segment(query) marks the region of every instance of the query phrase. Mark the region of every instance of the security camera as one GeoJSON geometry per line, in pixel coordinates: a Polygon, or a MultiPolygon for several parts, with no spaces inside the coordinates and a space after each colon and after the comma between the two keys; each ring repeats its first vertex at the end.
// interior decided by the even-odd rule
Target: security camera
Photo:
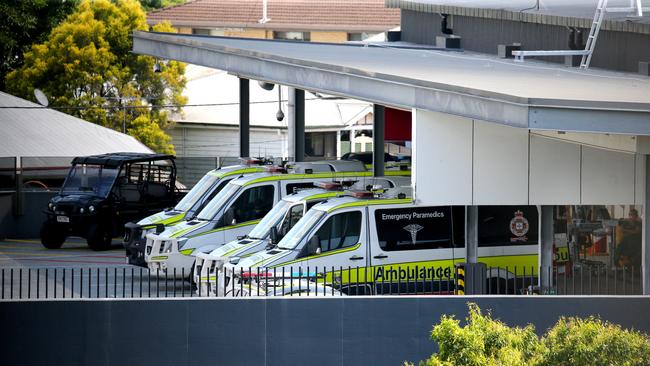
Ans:
{"type": "Polygon", "coordinates": [[[284,114],[282,110],[278,110],[278,112],[276,114],[276,118],[279,122],[283,120],[285,115],[284,114]]]}
{"type": "Polygon", "coordinates": [[[258,81],[259,86],[265,90],[269,91],[273,90],[275,85],[271,83],[269,83],[262,81],[258,81]]]}

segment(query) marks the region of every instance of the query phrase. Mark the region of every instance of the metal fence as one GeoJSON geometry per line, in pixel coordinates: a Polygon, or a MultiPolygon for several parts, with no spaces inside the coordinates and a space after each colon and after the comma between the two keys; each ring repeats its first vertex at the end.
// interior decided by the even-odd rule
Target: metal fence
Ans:
{"type": "MultiPolygon", "coordinates": [[[[208,171],[222,167],[240,164],[242,159],[238,157],[176,157],[177,176],[177,180],[189,188],[190,188],[204,176],[208,171]]],[[[277,164],[281,163],[281,158],[276,158],[272,160],[277,164]]]]}
{"type": "MultiPolygon", "coordinates": [[[[19,161],[14,157],[0,157],[0,191],[15,192],[18,188],[22,190],[47,190],[58,191],[67,175],[73,157],[21,157],[19,161]]],[[[178,181],[190,188],[209,171],[220,167],[239,164],[240,157],[178,157],[176,161],[178,181]]]]}
{"type": "Polygon", "coordinates": [[[196,282],[190,280],[190,274],[184,271],[156,272],[140,267],[64,268],[58,267],[30,268],[0,268],[1,299],[113,298],[217,297],[290,296],[320,297],[325,296],[386,295],[447,295],[472,293],[463,291],[472,281],[478,284],[476,294],[529,295],[541,294],[552,295],[641,295],[640,273],[637,267],[609,267],[601,266],[596,269],[577,266],[559,266],[547,269],[552,282],[550,286],[538,287],[538,275],[541,270],[533,267],[487,267],[484,273],[475,272],[472,276],[463,278],[453,269],[440,271],[440,267],[393,268],[386,266],[385,271],[394,271],[392,275],[377,279],[377,271],[368,267],[310,268],[302,271],[291,268],[278,269],[240,268],[217,272],[208,277],[195,276],[196,282]]]}

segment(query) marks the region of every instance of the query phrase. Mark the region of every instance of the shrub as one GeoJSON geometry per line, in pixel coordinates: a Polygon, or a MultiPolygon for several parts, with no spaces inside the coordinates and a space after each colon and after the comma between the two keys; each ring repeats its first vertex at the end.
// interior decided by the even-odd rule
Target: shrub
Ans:
{"type": "Polygon", "coordinates": [[[420,366],[617,366],[650,366],[650,337],[636,331],[622,329],[620,326],[592,317],[586,319],[574,318],[562,318],[540,339],[535,332],[535,328],[531,325],[524,328],[508,326],[498,320],[494,320],[489,313],[483,314],[477,305],[470,303],[466,326],[460,326],[460,321],[451,316],[442,316],[440,323],[435,325],[431,333],[431,339],[438,343],[439,351],[426,360],[420,362],[420,366]]]}
{"type": "Polygon", "coordinates": [[[591,317],[586,319],[572,318],[561,318],[547,333],[543,339],[543,343],[549,349],[542,365],[547,366],[612,366],[618,365],[625,366],[645,366],[650,365],[650,339],[645,335],[635,331],[625,330],[618,325],[613,324],[591,317]]]}
{"type": "Polygon", "coordinates": [[[522,328],[512,328],[497,320],[492,319],[489,313],[484,315],[476,304],[469,304],[469,314],[466,327],[461,327],[459,321],[453,317],[443,316],[440,323],[434,327],[430,338],[439,344],[439,352],[419,364],[430,366],[446,365],[463,366],[490,366],[495,365],[509,366],[532,365],[537,362],[540,355],[544,353],[544,347],[538,338],[532,325],[522,328]]]}

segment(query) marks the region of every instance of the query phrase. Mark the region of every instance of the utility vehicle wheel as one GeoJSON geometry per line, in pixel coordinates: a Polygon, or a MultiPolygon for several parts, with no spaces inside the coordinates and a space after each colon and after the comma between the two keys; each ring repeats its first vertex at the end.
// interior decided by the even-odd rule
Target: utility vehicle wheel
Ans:
{"type": "Polygon", "coordinates": [[[66,239],[66,235],[64,231],[56,224],[49,221],[45,221],[42,226],[40,232],[40,237],[42,245],[46,248],[51,249],[59,249],[62,245],[66,239]]]}
{"type": "Polygon", "coordinates": [[[88,229],[86,237],[87,243],[90,248],[95,251],[101,251],[110,249],[112,241],[111,235],[104,230],[103,228],[96,224],[92,224],[88,229]]]}

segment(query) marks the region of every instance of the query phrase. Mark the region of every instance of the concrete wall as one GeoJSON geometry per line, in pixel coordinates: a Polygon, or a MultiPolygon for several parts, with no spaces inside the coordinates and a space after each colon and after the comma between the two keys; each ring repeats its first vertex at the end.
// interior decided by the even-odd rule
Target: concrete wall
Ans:
{"type": "MultiPolygon", "coordinates": [[[[216,30],[220,35],[228,37],[258,38],[261,39],[273,39],[273,29],[242,28],[226,28],[216,30]]],[[[310,31],[310,40],[314,42],[323,42],[338,43],[347,42],[348,33],[344,31],[310,31]]],[[[193,32],[191,27],[177,27],[178,33],[185,34],[192,34],[193,32]]]]}
{"type": "MultiPolygon", "coordinates": [[[[524,50],[558,50],[569,49],[568,42],[569,28],[562,26],[529,23],[517,21],[503,20],[453,15],[451,19],[454,34],[462,36],[462,47],[467,50],[496,54],[498,44],[521,43],[524,50]]],[[[591,66],[623,71],[638,72],[638,61],[650,61],[650,35],[626,32],[606,31],[602,30],[599,35],[598,42],[592,59],[591,66]]],[[[401,20],[402,40],[425,44],[435,44],[435,36],[441,34],[441,17],[437,14],[407,10],[401,10],[401,20]]],[[[551,61],[564,62],[564,58],[542,58],[551,61]]],[[[582,29],[584,42],[589,34],[589,29],[582,29]]]]}
{"type": "Polygon", "coordinates": [[[272,31],[270,31],[263,29],[246,28],[239,30],[224,30],[224,36],[231,37],[255,38],[262,38],[260,39],[272,38],[273,34],[272,31]]]}
{"type": "Polygon", "coordinates": [[[311,31],[310,34],[310,38],[312,42],[321,42],[338,43],[347,42],[347,32],[327,31],[311,31]]]}
{"type": "Polygon", "coordinates": [[[203,365],[208,364],[241,365],[400,365],[404,360],[418,361],[430,355],[437,347],[428,338],[432,325],[444,314],[453,314],[462,319],[467,315],[466,302],[472,301],[510,325],[534,324],[540,334],[555,323],[560,315],[595,316],[649,333],[650,318],[642,316],[650,305],[650,297],[530,297],[398,297],[303,299],[205,299],[84,301],[80,300],[56,301],[0,302],[0,343],[3,349],[2,362],[3,366],[52,364],[71,365],[203,365]]]}
{"type": "Polygon", "coordinates": [[[644,179],[643,155],[635,153],[636,146],[631,143],[630,137],[600,135],[598,139],[592,138],[587,134],[571,134],[572,141],[565,135],[553,135],[440,113],[413,110],[413,176],[418,202],[433,205],[462,204],[470,205],[569,204],[643,204],[643,185],[644,179]]]}
{"type": "Polygon", "coordinates": [[[46,209],[50,198],[54,196],[57,192],[37,191],[29,192],[23,192],[22,209],[22,215],[15,216],[13,208],[15,194],[0,194],[0,238],[38,238],[41,225],[46,218],[42,211],[46,209]]]}

